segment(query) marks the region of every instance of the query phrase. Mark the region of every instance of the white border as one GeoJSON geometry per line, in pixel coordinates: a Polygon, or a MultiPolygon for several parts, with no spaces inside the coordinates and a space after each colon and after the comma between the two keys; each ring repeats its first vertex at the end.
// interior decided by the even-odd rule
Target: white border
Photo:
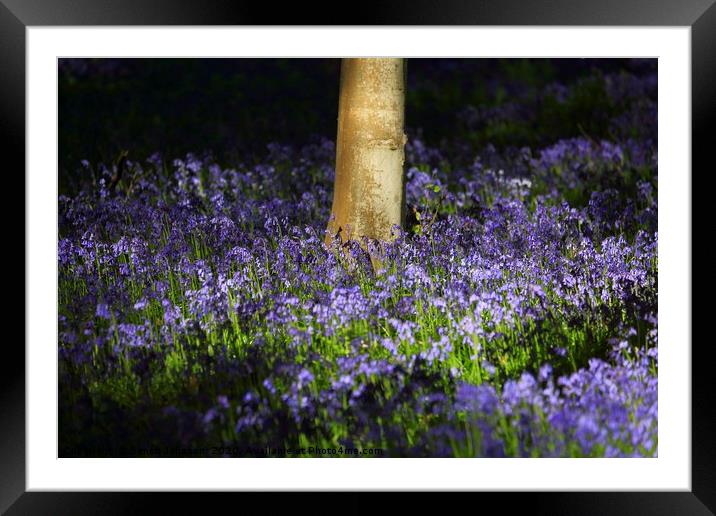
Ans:
{"type": "Polygon", "coordinates": [[[167,28],[110,28],[31,27],[27,29],[27,288],[27,490],[134,490],[331,489],[628,490],[690,490],[691,421],[690,372],[691,342],[690,319],[690,92],[690,28],[515,28],[511,27],[401,28],[167,28]],[[240,459],[57,459],[57,406],[56,308],[57,140],[56,58],[60,56],[213,56],[217,57],[264,56],[341,56],[590,57],[659,57],[659,437],[659,458],[653,459],[390,459],[362,461],[306,459],[296,460],[240,459]]]}

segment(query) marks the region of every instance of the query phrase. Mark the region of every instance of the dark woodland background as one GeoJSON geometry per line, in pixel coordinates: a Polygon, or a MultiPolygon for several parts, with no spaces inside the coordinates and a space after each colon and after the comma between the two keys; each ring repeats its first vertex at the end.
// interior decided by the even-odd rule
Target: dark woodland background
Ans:
{"type": "MultiPolygon", "coordinates": [[[[340,59],[60,59],[59,64],[59,145],[60,194],[75,192],[82,179],[80,161],[111,163],[123,149],[129,152],[129,158],[138,162],[159,151],[166,160],[183,156],[188,152],[211,152],[215,158],[226,165],[264,157],[267,144],[275,142],[300,146],[323,137],[334,139],[336,130],[340,59]]],[[[654,67],[655,60],[585,59],[409,59],[406,122],[408,136],[421,138],[427,145],[443,146],[456,139],[478,152],[488,143],[497,147],[542,146],[567,137],[587,135],[596,139],[609,139],[608,121],[618,106],[610,106],[603,81],[593,80],[595,76],[643,67],[654,67]],[[559,90],[548,96],[540,95],[544,88],[575,87],[578,93],[559,103],[559,90]]]]}

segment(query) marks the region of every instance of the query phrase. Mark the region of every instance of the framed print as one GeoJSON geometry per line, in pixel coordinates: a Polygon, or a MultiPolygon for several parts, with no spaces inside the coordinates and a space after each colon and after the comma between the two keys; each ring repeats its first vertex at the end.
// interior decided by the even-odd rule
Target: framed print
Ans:
{"type": "Polygon", "coordinates": [[[25,349],[5,361],[2,506],[9,513],[139,512],[153,495],[133,491],[352,491],[357,504],[364,491],[520,491],[520,499],[542,514],[600,513],[709,514],[714,511],[712,385],[706,346],[692,339],[692,170],[705,169],[716,87],[713,55],[716,9],[711,1],[603,4],[544,1],[527,7],[514,2],[428,3],[359,10],[351,20],[230,3],[32,2],[0,0],[3,128],[8,170],[23,170],[25,193],[25,349]]]}

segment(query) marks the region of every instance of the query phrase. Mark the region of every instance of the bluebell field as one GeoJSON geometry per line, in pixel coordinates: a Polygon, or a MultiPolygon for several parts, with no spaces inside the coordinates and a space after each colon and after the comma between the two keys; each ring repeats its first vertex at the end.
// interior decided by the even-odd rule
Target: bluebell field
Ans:
{"type": "Polygon", "coordinates": [[[273,143],[259,162],[225,164],[199,152],[177,158],[156,154],[128,163],[120,184],[110,186],[118,165],[82,161],[78,172],[88,179],[79,190],[59,197],[58,290],[60,455],[138,456],[146,449],[198,450],[220,456],[262,456],[265,447],[378,450],[386,457],[652,457],[657,455],[657,199],[656,70],[643,64],[630,71],[594,75],[566,84],[559,83],[488,106],[467,106],[458,115],[471,134],[525,129],[545,106],[568,117],[598,83],[606,137],[594,137],[586,128],[541,146],[476,146],[457,140],[429,144],[410,131],[406,153],[408,222],[384,248],[384,271],[376,273],[370,261],[377,244],[327,248],[322,244],[331,206],[335,144],[330,138],[300,146],[273,143]]]}

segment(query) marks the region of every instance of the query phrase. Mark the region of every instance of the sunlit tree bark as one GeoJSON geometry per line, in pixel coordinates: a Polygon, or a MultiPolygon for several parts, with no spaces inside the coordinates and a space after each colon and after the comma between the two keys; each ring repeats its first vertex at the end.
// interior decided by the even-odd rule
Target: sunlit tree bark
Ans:
{"type": "Polygon", "coordinates": [[[393,225],[402,227],[405,215],[404,147],[406,142],[404,128],[406,64],[403,58],[345,58],[341,65],[338,124],[336,151],[336,170],[332,213],[325,242],[330,245],[334,238],[359,240],[364,236],[382,241],[391,240],[393,225]]]}

